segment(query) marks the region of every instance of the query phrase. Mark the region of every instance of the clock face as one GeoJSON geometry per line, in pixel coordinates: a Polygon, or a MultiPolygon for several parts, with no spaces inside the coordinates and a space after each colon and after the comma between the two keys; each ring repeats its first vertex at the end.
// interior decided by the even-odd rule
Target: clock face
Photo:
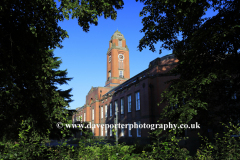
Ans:
{"type": "Polygon", "coordinates": [[[111,56],[109,56],[109,62],[111,62],[111,56]]]}
{"type": "Polygon", "coordinates": [[[118,56],[119,60],[123,60],[124,58],[123,54],[119,54],[118,56]]]}

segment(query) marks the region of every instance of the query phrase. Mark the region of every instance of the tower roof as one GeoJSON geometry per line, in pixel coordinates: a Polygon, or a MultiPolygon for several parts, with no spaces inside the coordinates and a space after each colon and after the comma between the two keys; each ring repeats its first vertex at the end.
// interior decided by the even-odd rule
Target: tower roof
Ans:
{"type": "Polygon", "coordinates": [[[111,40],[114,39],[120,39],[125,40],[124,36],[123,35],[120,31],[116,30],[113,35],[112,34],[111,40]]]}

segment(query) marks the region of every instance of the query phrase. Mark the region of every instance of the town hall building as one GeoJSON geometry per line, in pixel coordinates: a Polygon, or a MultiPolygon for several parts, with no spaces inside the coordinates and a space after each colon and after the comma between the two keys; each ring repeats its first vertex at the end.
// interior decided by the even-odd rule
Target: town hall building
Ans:
{"type": "MultiPolygon", "coordinates": [[[[88,122],[92,124],[115,124],[114,119],[118,113],[117,123],[124,124],[156,124],[160,117],[164,104],[157,105],[161,100],[161,93],[169,87],[165,82],[176,77],[166,73],[178,64],[178,60],[171,54],[161,58],[157,58],[149,63],[149,66],[143,71],[133,77],[130,78],[129,57],[129,50],[126,44],[126,40],[121,32],[117,30],[112,36],[109,42],[109,47],[106,56],[106,60],[107,66],[105,87],[92,87],[86,96],[86,102],[84,106],[77,109],[77,113],[73,117],[73,123],[80,120],[80,116],[83,122],[88,122]]],[[[149,142],[149,137],[150,129],[142,128],[143,129],[127,127],[118,129],[118,133],[119,141],[123,141],[131,143],[135,139],[139,139],[143,142],[149,142]]],[[[109,128],[103,128],[92,128],[93,136],[109,139],[113,138],[113,131],[109,128]]]]}

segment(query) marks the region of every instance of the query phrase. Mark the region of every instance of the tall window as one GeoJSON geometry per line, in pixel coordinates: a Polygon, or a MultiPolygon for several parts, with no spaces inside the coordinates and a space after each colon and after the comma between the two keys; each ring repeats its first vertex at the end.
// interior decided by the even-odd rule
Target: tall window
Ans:
{"type": "Polygon", "coordinates": [[[92,111],[92,120],[94,120],[94,108],[92,111]]]}
{"type": "Polygon", "coordinates": [[[92,132],[94,136],[94,128],[92,126],[92,132]]]}
{"type": "Polygon", "coordinates": [[[86,113],[84,113],[84,123],[86,120],[86,113]]]}
{"type": "Polygon", "coordinates": [[[119,70],[119,77],[122,78],[123,78],[123,70],[119,70]]]}
{"type": "Polygon", "coordinates": [[[121,101],[121,114],[124,114],[124,98],[122,98],[121,101]]]}
{"type": "Polygon", "coordinates": [[[128,112],[131,112],[131,96],[132,95],[128,96],[128,112]]]}
{"type": "Polygon", "coordinates": [[[101,118],[103,118],[103,105],[101,108],[101,118]]]}
{"type": "Polygon", "coordinates": [[[115,116],[117,113],[117,109],[118,105],[117,104],[117,99],[115,102],[115,116]]]}
{"type": "Polygon", "coordinates": [[[107,105],[105,105],[105,117],[107,117],[107,105]]]}
{"type": "Polygon", "coordinates": [[[141,124],[139,120],[137,123],[138,126],[137,131],[137,137],[141,137],[141,131],[140,124],[141,124]]]}
{"type": "Polygon", "coordinates": [[[135,94],[136,102],[136,110],[140,110],[140,92],[138,92],[135,94]]]}
{"type": "Polygon", "coordinates": [[[131,128],[130,123],[128,123],[128,136],[131,137],[132,137],[131,128]]]}
{"type": "Polygon", "coordinates": [[[108,80],[110,80],[111,76],[111,71],[109,71],[108,74],[108,80]]]}
{"type": "Polygon", "coordinates": [[[112,103],[110,103],[110,118],[112,115],[112,103]]]}
{"type": "Polygon", "coordinates": [[[122,47],[122,40],[118,40],[118,46],[121,47],[122,47]]]}

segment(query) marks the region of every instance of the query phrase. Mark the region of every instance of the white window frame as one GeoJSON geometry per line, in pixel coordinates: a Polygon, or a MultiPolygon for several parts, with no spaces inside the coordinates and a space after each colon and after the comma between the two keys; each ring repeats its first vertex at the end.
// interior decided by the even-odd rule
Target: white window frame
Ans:
{"type": "Polygon", "coordinates": [[[135,94],[136,104],[136,111],[140,110],[140,92],[136,92],[135,94]]]}
{"type": "Polygon", "coordinates": [[[94,120],[94,109],[92,109],[92,120],[94,120]]]}
{"type": "Polygon", "coordinates": [[[101,120],[103,117],[103,105],[101,108],[101,120]]]}
{"type": "Polygon", "coordinates": [[[117,99],[115,102],[115,116],[117,113],[117,106],[118,108],[117,99]]]}
{"type": "Polygon", "coordinates": [[[137,129],[137,137],[141,137],[141,128],[138,126],[142,123],[139,121],[137,121],[138,128],[137,129]]]}
{"type": "Polygon", "coordinates": [[[131,95],[129,95],[128,98],[128,112],[131,112],[131,95]]]}
{"type": "Polygon", "coordinates": [[[121,107],[121,114],[124,114],[124,98],[122,98],[120,99],[121,107]]]}
{"type": "Polygon", "coordinates": [[[110,118],[112,115],[112,103],[110,103],[110,118]]]}
{"type": "Polygon", "coordinates": [[[132,137],[132,131],[131,133],[132,129],[130,126],[130,123],[128,123],[128,137],[132,137]]]}
{"type": "Polygon", "coordinates": [[[84,123],[86,120],[86,113],[84,113],[84,123]]]}
{"type": "Polygon", "coordinates": [[[105,105],[105,117],[107,117],[107,105],[105,105]]]}

